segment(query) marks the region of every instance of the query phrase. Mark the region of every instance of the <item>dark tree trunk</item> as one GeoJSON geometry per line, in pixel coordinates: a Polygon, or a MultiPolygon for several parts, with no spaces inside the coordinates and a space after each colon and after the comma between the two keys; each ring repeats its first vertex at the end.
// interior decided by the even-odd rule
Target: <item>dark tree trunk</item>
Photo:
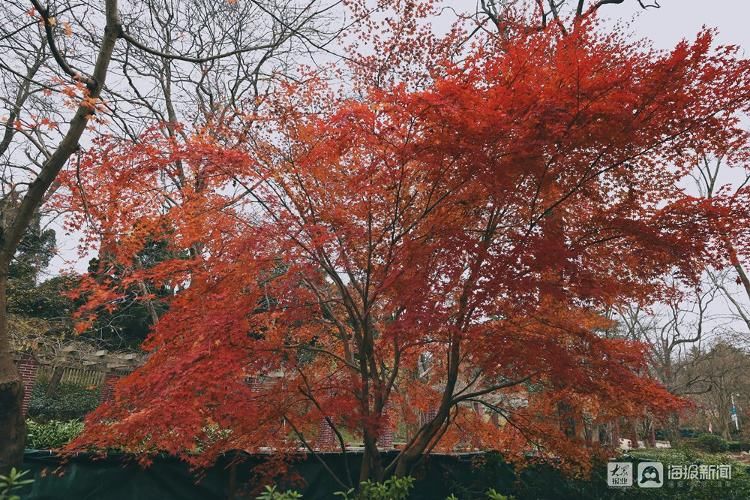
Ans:
{"type": "Polygon", "coordinates": [[[15,376],[6,372],[0,375],[0,427],[5,431],[0,433],[0,473],[5,474],[14,466],[18,466],[22,462],[25,443],[25,424],[22,411],[23,385],[16,372],[15,376]]]}
{"type": "Polygon", "coordinates": [[[634,418],[630,418],[627,420],[628,426],[629,438],[631,441],[631,449],[635,449],[639,448],[638,437],[637,424],[638,426],[638,420],[634,418]]]}
{"type": "Polygon", "coordinates": [[[25,425],[22,408],[24,388],[11,354],[8,331],[7,302],[6,290],[7,286],[7,265],[0,269],[0,473],[6,473],[11,467],[20,465],[22,461],[25,442],[25,425]]]}
{"type": "Polygon", "coordinates": [[[654,448],[656,447],[655,421],[652,418],[649,422],[649,426],[648,439],[649,447],[654,448]]]}
{"type": "Polygon", "coordinates": [[[679,415],[675,412],[669,416],[668,427],[669,436],[670,444],[673,447],[679,443],[681,438],[679,430],[679,415]]]}
{"type": "Polygon", "coordinates": [[[612,427],[612,443],[611,443],[613,447],[619,447],[620,445],[621,432],[620,425],[620,419],[618,418],[613,422],[612,427]]]}
{"type": "Polygon", "coordinates": [[[376,437],[365,431],[364,442],[365,448],[363,454],[359,477],[359,483],[367,480],[380,481],[384,480],[384,470],[380,454],[377,445],[376,437]]]}
{"type": "Polygon", "coordinates": [[[62,378],[64,367],[55,365],[53,368],[51,376],[47,386],[46,395],[47,397],[51,397],[56,394],[62,378]]]}
{"type": "MultiPolygon", "coordinates": [[[[95,111],[88,99],[81,103],[69,123],[69,129],[49,158],[45,161],[36,177],[31,181],[12,218],[2,221],[0,229],[0,469],[21,465],[25,438],[25,424],[22,411],[23,397],[23,386],[12,358],[9,339],[7,309],[7,282],[9,265],[25,232],[38,210],[55,179],[68,160],[79,148],[79,141],[95,111]]],[[[104,0],[106,24],[93,72],[86,80],[90,99],[98,99],[104,87],[110,61],[115,44],[122,33],[116,0],[104,0]]],[[[63,67],[64,59],[57,54],[57,62],[70,75],[73,69],[63,67]]],[[[48,37],[52,37],[50,21],[45,18],[45,28],[48,32],[48,37]]],[[[49,38],[49,47],[52,47],[52,38],[49,38]]]]}

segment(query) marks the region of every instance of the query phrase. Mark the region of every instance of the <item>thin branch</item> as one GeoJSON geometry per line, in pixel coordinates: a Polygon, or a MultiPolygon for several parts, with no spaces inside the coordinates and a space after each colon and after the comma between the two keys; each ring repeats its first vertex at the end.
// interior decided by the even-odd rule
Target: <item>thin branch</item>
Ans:
{"type": "Polygon", "coordinates": [[[97,87],[97,83],[94,77],[89,76],[77,71],[70,66],[60,52],[56,44],[53,29],[55,25],[54,18],[50,13],[48,8],[44,8],[38,0],[31,0],[31,3],[42,18],[48,44],[52,54],[59,67],[75,81],[84,83],[90,91],[97,87]]]}
{"type": "Polygon", "coordinates": [[[339,485],[343,488],[347,488],[347,486],[326,463],[322,458],[319,453],[314,450],[305,439],[303,435],[297,428],[291,420],[285,414],[284,417],[286,421],[287,421],[295,434],[300,440],[305,447],[321,464],[324,468],[339,485]]]}
{"type": "Polygon", "coordinates": [[[149,54],[166,59],[176,60],[199,64],[205,63],[253,51],[266,50],[277,47],[287,39],[278,40],[271,43],[247,47],[211,56],[201,57],[195,57],[170,53],[160,51],[149,47],[136,39],[123,30],[121,30],[119,36],[133,46],[149,54]]]}
{"type": "Polygon", "coordinates": [[[535,371],[527,376],[520,379],[512,380],[499,384],[480,390],[471,393],[467,393],[460,396],[454,397],[450,402],[454,405],[465,400],[478,397],[505,388],[511,387],[528,381],[533,377],[539,374],[539,371],[535,371]]]}

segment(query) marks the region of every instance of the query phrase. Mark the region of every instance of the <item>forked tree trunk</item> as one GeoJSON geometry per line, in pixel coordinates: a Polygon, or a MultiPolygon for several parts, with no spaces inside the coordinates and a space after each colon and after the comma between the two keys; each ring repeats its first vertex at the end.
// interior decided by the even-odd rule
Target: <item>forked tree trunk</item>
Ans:
{"type": "Polygon", "coordinates": [[[401,454],[397,460],[394,470],[394,475],[398,477],[402,477],[410,474],[413,468],[423,459],[426,452],[436,438],[438,438],[442,428],[448,416],[448,407],[439,409],[436,417],[426,424],[418,431],[418,435],[401,454]]]}

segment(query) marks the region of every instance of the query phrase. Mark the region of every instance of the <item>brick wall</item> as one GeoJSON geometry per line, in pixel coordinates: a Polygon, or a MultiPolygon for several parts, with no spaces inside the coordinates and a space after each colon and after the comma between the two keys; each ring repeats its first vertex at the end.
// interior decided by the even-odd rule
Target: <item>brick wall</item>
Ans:
{"type": "Polygon", "coordinates": [[[112,400],[114,395],[114,386],[121,377],[123,375],[115,372],[109,372],[105,377],[103,384],[101,388],[100,397],[100,404],[112,400]]]}
{"type": "Polygon", "coordinates": [[[322,450],[329,450],[337,448],[337,439],[333,429],[328,422],[326,418],[322,417],[319,426],[319,432],[315,444],[315,448],[322,450]]]}
{"type": "Polygon", "coordinates": [[[437,408],[432,408],[422,412],[420,412],[420,416],[419,421],[420,426],[424,426],[433,420],[437,416],[438,410],[437,408]]]}
{"type": "Polygon", "coordinates": [[[34,356],[25,352],[18,361],[17,365],[24,388],[24,396],[22,406],[24,416],[28,413],[33,388],[36,381],[39,366],[38,362],[34,356]]]}
{"type": "Polygon", "coordinates": [[[386,450],[392,449],[395,430],[395,418],[393,405],[389,403],[386,406],[384,410],[379,434],[377,444],[378,448],[386,450]]]}

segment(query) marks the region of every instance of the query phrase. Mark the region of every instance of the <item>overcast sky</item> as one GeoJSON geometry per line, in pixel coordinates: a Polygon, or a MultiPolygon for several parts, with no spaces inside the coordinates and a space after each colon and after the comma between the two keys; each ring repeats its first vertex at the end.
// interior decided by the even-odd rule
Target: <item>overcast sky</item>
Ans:
{"type": "Polygon", "coordinates": [[[748,26],[748,15],[750,15],[750,1],[746,0],[660,0],[661,9],[648,9],[643,13],[635,0],[629,0],[628,7],[616,5],[603,8],[602,13],[609,17],[619,16],[626,19],[634,13],[639,12],[634,21],[633,28],[637,33],[653,40],[658,48],[668,48],[683,38],[691,38],[704,26],[719,28],[720,42],[738,45],[746,49],[750,46],[750,30],[748,26]]]}

